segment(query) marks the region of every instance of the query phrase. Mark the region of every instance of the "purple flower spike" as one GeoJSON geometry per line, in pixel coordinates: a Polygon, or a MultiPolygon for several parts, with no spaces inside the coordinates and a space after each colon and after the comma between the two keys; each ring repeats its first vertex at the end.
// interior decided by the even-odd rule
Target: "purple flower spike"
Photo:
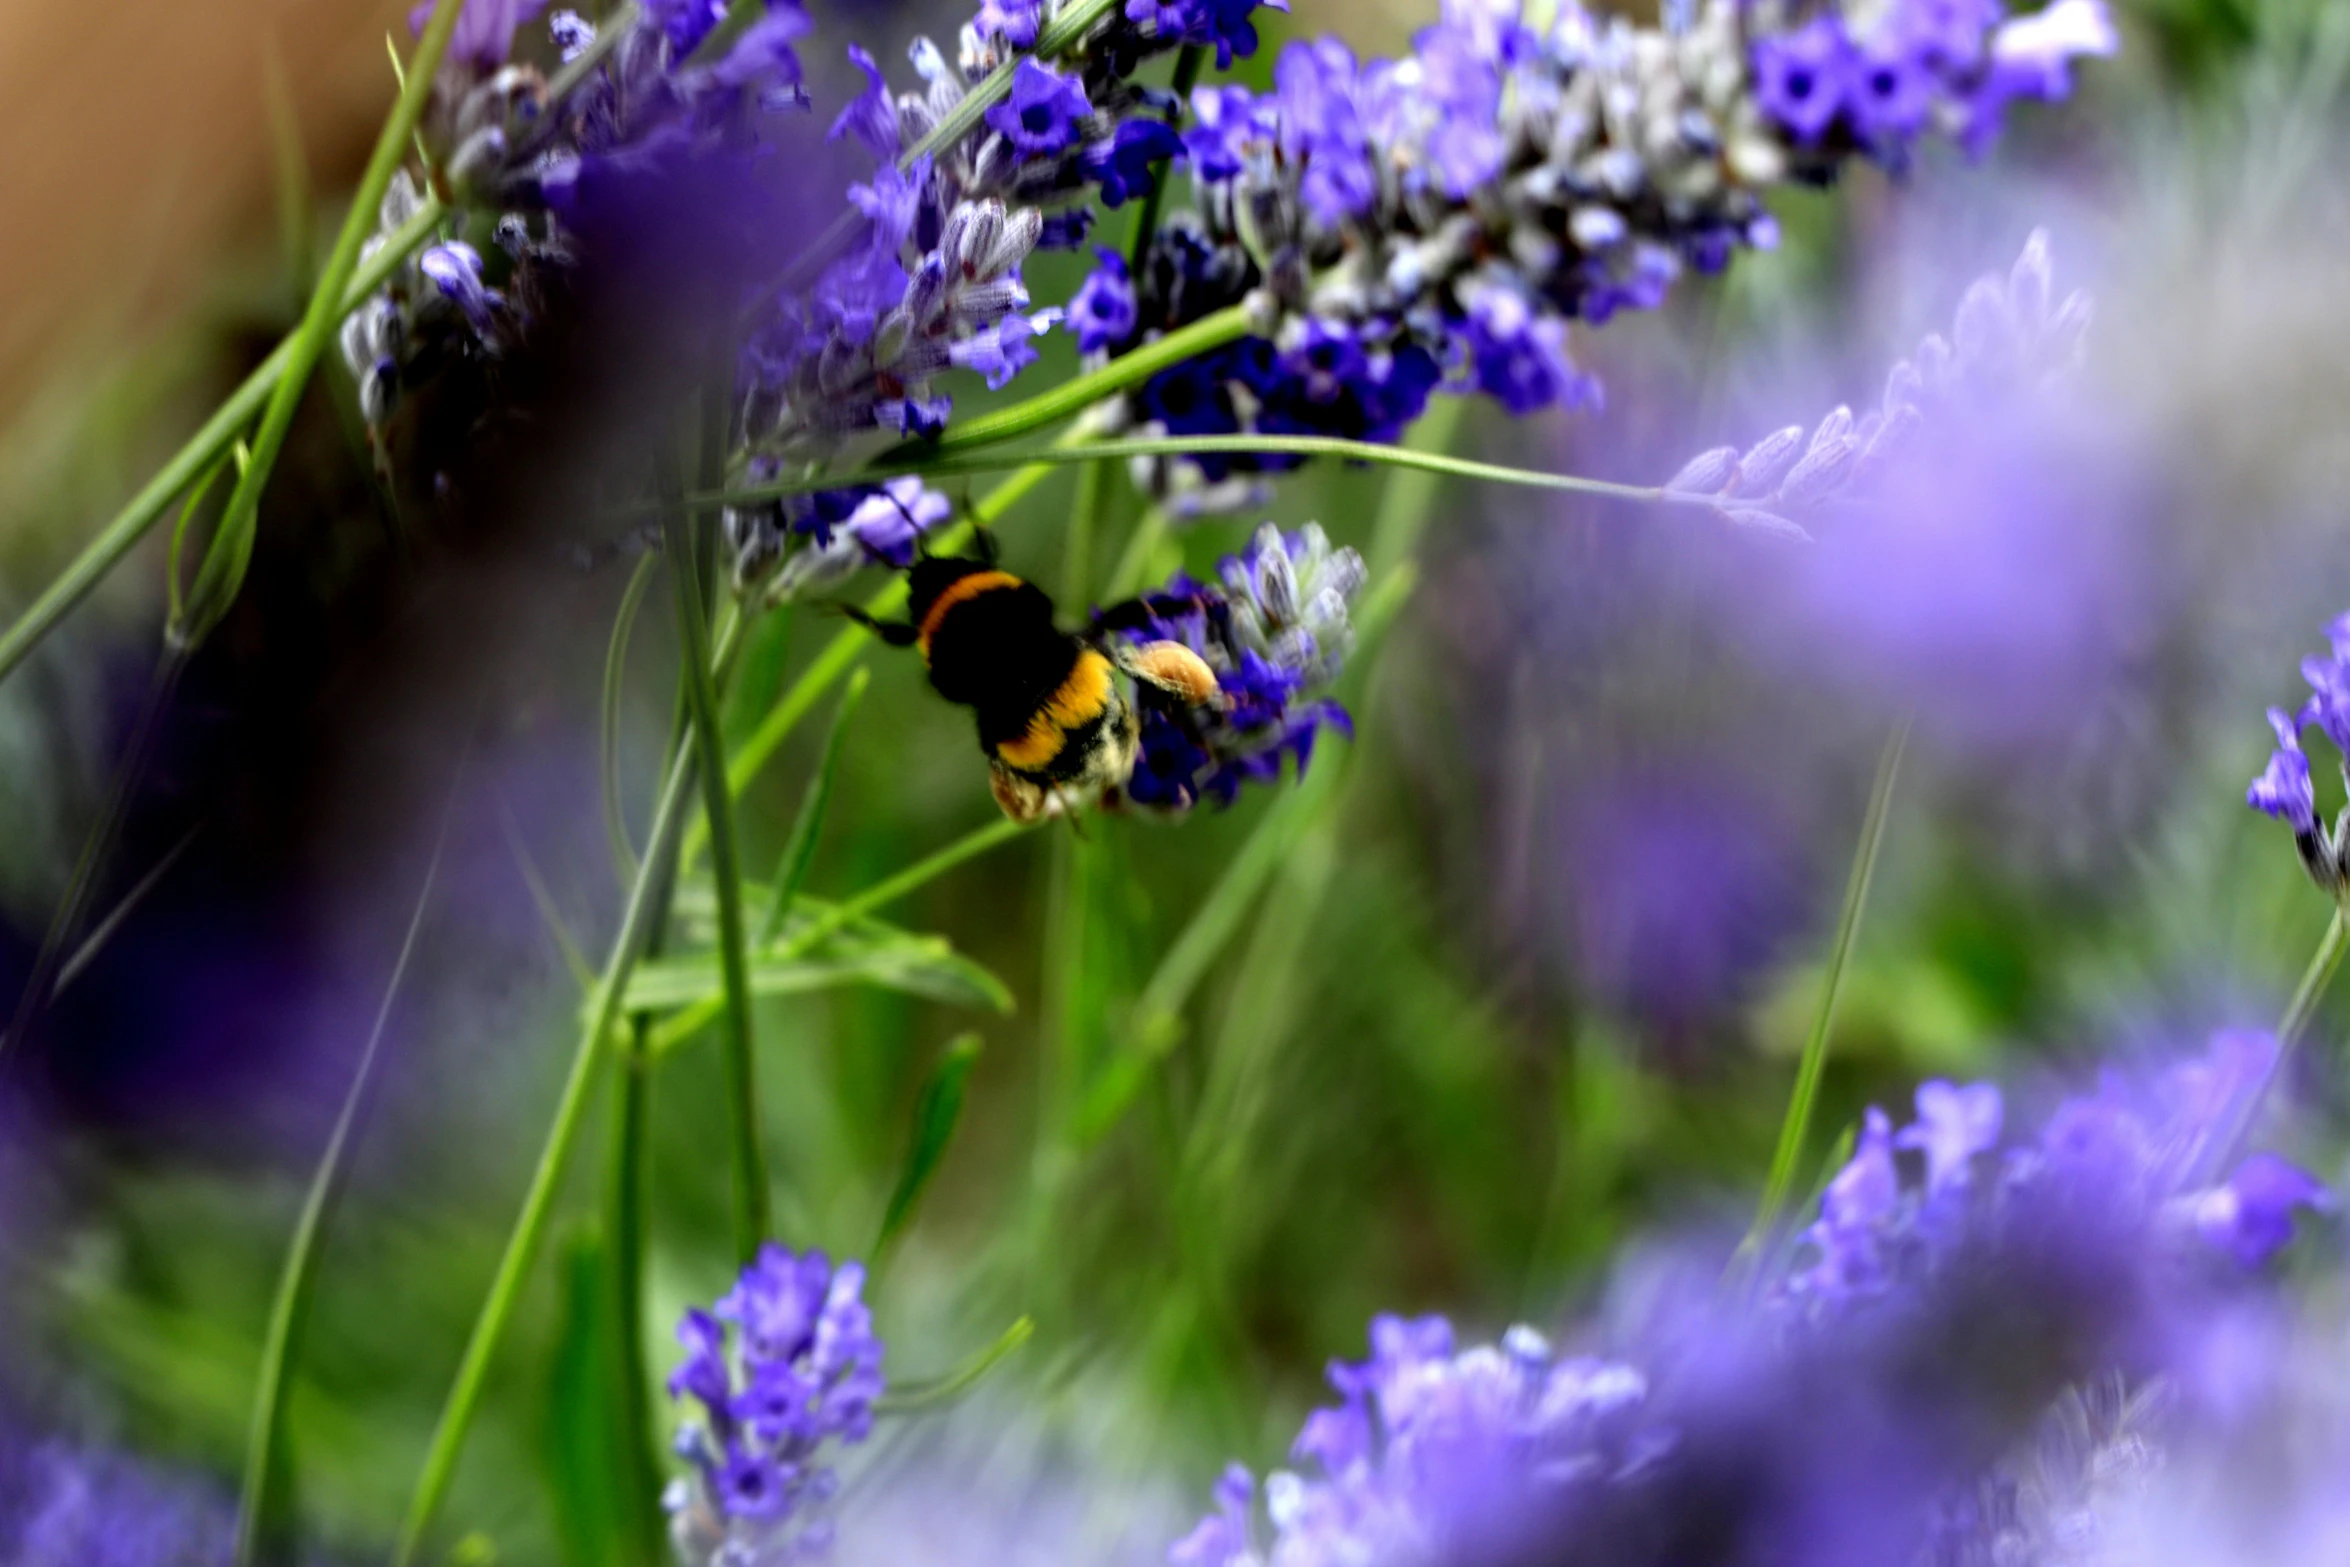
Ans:
{"type": "MultiPolygon", "coordinates": [[[[1364,581],[1364,564],[1353,549],[1332,549],[1318,525],[1289,536],[1267,523],[1245,552],[1219,563],[1220,592],[1180,575],[1146,602],[1155,620],[1130,634],[1136,643],[1177,642],[1199,656],[1218,677],[1218,698],[1177,717],[1147,704],[1143,713],[1141,755],[1124,792],[1134,806],[1171,813],[1187,812],[1205,798],[1229,804],[1245,782],[1273,782],[1289,758],[1302,775],[1322,729],[1352,732],[1343,708],[1314,698],[1334,680],[1353,642],[1348,607],[1364,581]]],[[[1434,1330],[1383,1318],[1374,1328],[1374,1344],[1393,1348],[1434,1330]]]]}
{"type": "Polygon", "coordinates": [[[1932,103],[1934,78],[1915,44],[1874,44],[1858,53],[1850,62],[1846,78],[1847,109],[1857,134],[1873,145],[1898,145],[1924,128],[1932,103]]]}
{"type": "Polygon", "coordinates": [[[2325,1211],[2333,1202],[2326,1187],[2305,1171],[2270,1153],[2256,1153],[2242,1163],[2227,1182],[2202,1195],[2193,1203],[2193,1220],[2198,1234],[2213,1247],[2231,1255],[2245,1269],[2257,1268],[2292,1241],[2295,1214],[2302,1211],[2325,1211]]]}
{"type": "Polygon", "coordinates": [[[1063,76],[1032,58],[1024,58],[1015,72],[1009,98],[987,110],[986,124],[1005,137],[1023,157],[1042,157],[1063,151],[1077,139],[1079,123],[1093,112],[1081,82],[1063,76]]]}
{"type": "Polygon", "coordinates": [[[834,1267],[822,1252],[793,1253],[769,1242],[711,1312],[689,1311],[678,1333],[689,1357],[670,1381],[671,1397],[699,1404],[682,1425],[677,1448],[692,1470],[666,1497],[680,1554],[693,1567],[720,1563],[782,1561],[819,1545],[825,1525],[811,1517],[836,1488],[835,1476],[819,1459],[826,1443],[861,1443],[870,1432],[874,1402],[883,1390],[882,1349],[861,1296],[865,1270],[854,1262],[834,1267]],[[723,1324],[735,1325],[730,1347],[723,1324]]]}
{"type": "Polygon", "coordinates": [[[1922,1151],[1926,1160],[1928,1190],[1941,1191],[1966,1181],[1972,1159],[1998,1146],[2003,1120],[2003,1101],[1998,1087],[1988,1083],[1960,1086],[1936,1079],[1920,1085],[1916,1094],[1917,1122],[1901,1131],[1895,1146],[1922,1151]]]}

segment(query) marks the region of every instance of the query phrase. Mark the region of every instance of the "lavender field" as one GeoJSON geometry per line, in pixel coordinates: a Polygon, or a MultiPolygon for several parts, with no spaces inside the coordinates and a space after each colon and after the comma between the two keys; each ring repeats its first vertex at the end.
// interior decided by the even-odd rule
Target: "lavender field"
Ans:
{"type": "Polygon", "coordinates": [[[89,15],[1,17],[0,594],[0,1567],[2332,1567],[2350,1559],[2350,1002],[2350,171],[2350,10],[2323,0],[1205,0],[405,0],[240,0],[197,14],[139,0],[89,15]]]}

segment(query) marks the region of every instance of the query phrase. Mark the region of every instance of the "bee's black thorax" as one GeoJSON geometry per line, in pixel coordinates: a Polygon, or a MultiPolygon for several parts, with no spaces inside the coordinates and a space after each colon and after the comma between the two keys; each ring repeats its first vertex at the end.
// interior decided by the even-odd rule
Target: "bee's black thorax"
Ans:
{"type": "Polygon", "coordinates": [[[974,710],[983,748],[1025,771],[1053,777],[1066,765],[1081,765],[1104,711],[1085,712],[1090,694],[1079,672],[1088,652],[1080,639],[1056,627],[1052,599],[1033,584],[976,563],[933,560],[917,565],[908,603],[934,688],[946,699],[974,710]],[[1065,700],[1050,730],[1040,736],[1039,719],[1058,696],[1065,700]]]}

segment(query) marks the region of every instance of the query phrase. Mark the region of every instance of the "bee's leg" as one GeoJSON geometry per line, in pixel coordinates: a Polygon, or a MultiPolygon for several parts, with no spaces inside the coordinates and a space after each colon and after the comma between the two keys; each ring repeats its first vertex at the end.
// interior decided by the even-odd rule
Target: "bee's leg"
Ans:
{"type": "Polygon", "coordinates": [[[919,629],[910,623],[880,621],[857,606],[841,603],[833,606],[843,615],[862,626],[889,645],[897,647],[912,646],[919,638],[919,629]]]}
{"type": "Polygon", "coordinates": [[[1011,820],[1025,824],[1037,822],[1053,812],[1059,802],[1056,796],[1030,778],[996,761],[990,761],[991,789],[1001,810],[1011,820]]]}

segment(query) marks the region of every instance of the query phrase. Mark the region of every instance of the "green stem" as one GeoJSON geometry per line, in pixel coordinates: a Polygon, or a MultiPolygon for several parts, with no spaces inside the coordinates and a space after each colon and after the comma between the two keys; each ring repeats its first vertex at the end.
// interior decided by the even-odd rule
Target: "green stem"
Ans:
{"type": "Polygon", "coordinates": [[[931,465],[940,460],[1037,431],[1081,413],[1100,400],[1146,381],[1162,371],[1249,335],[1249,320],[1244,307],[1235,304],[1126,353],[1097,370],[1009,407],[960,422],[935,442],[912,443],[892,449],[876,460],[876,470],[893,467],[903,471],[942,471],[931,465]]]}
{"type": "Polygon", "coordinates": [[[466,0],[438,0],[407,68],[401,94],[382,131],[298,330],[251,445],[251,455],[216,529],[216,540],[247,540],[225,554],[217,549],[209,552],[190,595],[189,623],[174,633],[198,642],[228,609],[240,587],[261,500],[313,371],[343,315],[343,296],[358,266],[360,249],[375,225],[384,194],[406,153],[406,144],[431,95],[434,79],[466,0]]]}
{"type": "Polygon", "coordinates": [[[1436,452],[1332,437],[1241,435],[1067,441],[1053,448],[930,458],[908,447],[885,454],[873,466],[853,474],[826,473],[745,488],[702,493],[686,497],[689,510],[705,512],[904,476],[939,479],[993,472],[1016,467],[1209,454],[1313,456],[1419,471],[1500,484],[1604,497],[1644,504],[1683,505],[1711,511],[1713,499],[1668,490],[1474,461],[1436,452]]]}
{"type": "Polygon", "coordinates": [[[2289,1056],[2312,1020],[2330,982],[2350,948],[2350,912],[2338,905],[2320,944],[2306,968],[2277,1027],[2281,1061],[2289,1056]]]}
{"type": "MultiPolygon", "coordinates": [[[[287,336],[66,568],[0,637],[0,681],[4,681],[60,622],[130,553],[170,508],[174,500],[220,461],[266,404],[292,360],[298,334],[287,336]]],[[[422,208],[376,252],[343,291],[343,311],[352,310],[383,285],[429,237],[446,214],[437,200],[427,197],[422,208]]]]}
{"type": "Polygon", "coordinates": [[[727,780],[725,746],[712,679],[701,579],[695,567],[691,526],[683,510],[672,511],[667,532],[670,573],[675,584],[691,723],[703,783],[704,811],[709,833],[718,922],[718,955],[724,1001],[724,1032],[734,1186],[734,1239],[738,1262],[748,1265],[769,1233],[767,1178],[761,1144],[747,938],[733,820],[733,796],[727,780]]]}
{"type": "MultiPolygon", "coordinates": [[[[484,1305],[479,1313],[430,1444],[392,1556],[394,1567],[411,1567],[443,1501],[492,1362],[519,1301],[523,1284],[539,1249],[565,1167],[583,1121],[595,1075],[620,1015],[629,979],[660,912],[661,892],[669,883],[672,856],[687,814],[685,802],[694,778],[693,751],[682,747],[670,764],[641,863],[605,971],[600,977],[547,1138],[484,1305]]],[[[723,635],[715,660],[721,668],[730,660],[738,620],[723,635]]]]}
{"type": "Polygon", "coordinates": [[[1167,536],[1170,524],[1164,506],[1152,505],[1144,513],[1129,536],[1105,590],[1105,602],[1116,603],[1132,598],[1142,587],[1143,579],[1160,544],[1167,536]]]}
{"type": "Polygon", "coordinates": [[[321,1250],[348,1176],[348,1155],[375,1095],[380,1048],[398,995],[414,955],[439,876],[457,800],[454,786],[397,959],[341,1110],[317,1166],[282,1267],[263,1346],[249,1429],[235,1556],[238,1567],[251,1567],[265,1558],[290,1557],[292,1541],[273,1514],[282,1503],[289,1466],[283,1431],[293,1368],[299,1358],[321,1250]]]}
{"type": "Polygon", "coordinates": [[[1895,725],[1880,754],[1819,997],[1755,1222],[1740,1246],[1732,1267],[1742,1272],[1751,1270],[1775,1234],[1797,1174],[1824,1074],[1830,1036],[1845,970],[1857,936],[1883,840],[1891,802],[1913,718],[1905,714],[1895,725]]]}

